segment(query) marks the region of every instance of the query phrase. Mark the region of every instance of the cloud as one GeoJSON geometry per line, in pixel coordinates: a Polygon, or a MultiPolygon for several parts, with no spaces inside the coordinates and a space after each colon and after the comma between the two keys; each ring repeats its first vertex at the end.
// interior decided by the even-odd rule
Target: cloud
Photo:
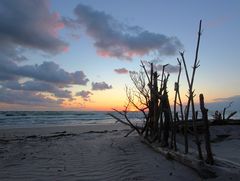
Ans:
{"type": "Polygon", "coordinates": [[[129,74],[136,75],[138,75],[138,72],[136,71],[129,71],[129,74]]]}
{"type": "Polygon", "coordinates": [[[89,101],[90,99],[90,95],[93,95],[93,93],[89,91],[82,90],[82,91],[76,93],[76,96],[78,96],[82,97],[84,101],[89,101]]]}
{"type": "Polygon", "coordinates": [[[42,92],[46,92],[53,93],[56,97],[61,98],[67,98],[71,99],[72,98],[71,93],[71,91],[61,89],[58,87],[56,85],[45,82],[35,81],[27,81],[23,83],[20,84],[18,81],[8,81],[0,84],[3,88],[5,88],[13,90],[29,91],[42,92]]]}
{"type": "Polygon", "coordinates": [[[92,90],[101,90],[112,89],[112,85],[108,85],[107,83],[103,82],[92,82],[92,90]]]}
{"type": "MultiPolygon", "coordinates": [[[[165,72],[170,73],[175,73],[179,72],[179,65],[175,65],[167,64],[167,66],[165,66],[165,72]]],[[[163,69],[164,64],[163,66],[163,64],[159,64],[153,63],[153,67],[154,71],[160,71],[160,73],[163,69]]],[[[150,73],[150,63],[151,63],[153,62],[143,61],[144,64],[150,73]]]]}
{"type": "Polygon", "coordinates": [[[56,100],[48,98],[40,94],[33,92],[19,91],[0,88],[0,102],[10,104],[15,104],[28,105],[39,106],[58,107],[63,101],[62,99],[58,99],[56,100]]]}
{"type": "Polygon", "coordinates": [[[4,59],[0,61],[0,80],[15,80],[19,78],[20,77],[25,77],[32,78],[38,80],[55,83],[62,84],[73,84],[86,85],[89,80],[86,76],[83,71],[78,71],[71,73],[68,72],[63,69],[57,64],[53,62],[44,62],[41,64],[18,66],[15,62],[7,60],[8,59],[4,59]]]}
{"type": "Polygon", "coordinates": [[[83,71],[68,72],[63,69],[57,64],[53,62],[44,62],[40,64],[32,65],[27,65],[21,66],[12,61],[7,57],[2,56],[0,63],[0,78],[3,95],[0,99],[0,102],[11,104],[28,104],[27,101],[30,100],[29,104],[44,105],[44,102],[46,107],[54,105],[59,107],[63,100],[67,99],[71,100],[72,98],[71,92],[62,88],[71,86],[71,84],[86,85],[89,80],[87,78],[83,71]],[[39,92],[48,92],[54,95],[58,101],[47,98],[40,96],[39,92]],[[18,82],[24,78],[29,78],[33,80],[28,81],[21,83],[18,82]],[[26,101],[23,99],[18,98],[18,93],[20,97],[21,96],[26,97],[26,101]],[[15,96],[11,96],[11,94],[16,94],[15,96]],[[17,98],[19,100],[13,100],[17,98]],[[26,96],[29,94],[29,97],[26,96]],[[9,93],[6,92],[9,91],[9,93]],[[36,102],[39,101],[39,103],[36,102]]]}
{"type": "MultiPolygon", "coordinates": [[[[174,65],[168,64],[165,68],[165,72],[170,73],[175,73],[179,72],[179,65],[174,65]]],[[[156,64],[156,68],[158,71],[162,71],[163,67],[163,65],[162,64],[158,64],[157,66],[156,64]]]]}
{"type": "Polygon", "coordinates": [[[220,26],[222,26],[232,20],[232,17],[228,16],[220,16],[216,18],[215,19],[209,20],[205,22],[205,27],[208,28],[216,28],[220,26]]]}
{"type": "Polygon", "coordinates": [[[84,85],[89,81],[83,71],[68,72],[55,63],[48,61],[33,65],[26,65],[28,51],[33,51],[42,54],[46,56],[53,55],[66,51],[69,47],[68,43],[62,40],[59,33],[64,27],[64,22],[59,14],[50,10],[50,0],[26,0],[16,1],[2,0],[0,3],[0,85],[0,102],[10,104],[42,105],[47,107],[50,106],[59,107],[62,102],[67,99],[71,100],[72,96],[70,91],[63,89],[72,85],[73,84],[84,85]],[[46,91],[55,97],[54,100],[45,96],[46,91]],[[24,61],[24,65],[20,63],[24,61]]]}
{"type": "Polygon", "coordinates": [[[43,51],[49,53],[54,54],[65,51],[68,47],[68,44],[60,39],[58,36],[58,31],[64,27],[64,23],[60,19],[59,14],[50,12],[49,7],[49,0],[30,0],[13,1],[5,0],[0,0],[0,33],[1,45],[14,46],[21,46],[27,48],[32,48],[43,51]]]}
{"type": "Polygon", "coordinates": [[[18,69],[18,65],[13,61],[10,60],[8,56],[7,58],[5,55],[1,55],[0,53],[0,79],[1,81],[8,80],[17,80],[18,78],[18,77],[14,72],[18,69]]]}
{"type": "Polygon", "coordinates": [[[128,72],[129,71],[125,68],[121,68],[117,69],[114,69],[115,72],[119,74],[127,74],[128,72]]]}
{"type": "Polygon", "coordinates": [[[236,95],[234,96],[223,98],[218,98],[214,99],[214,102],[209,103],[208,102],[206,107],[210,109],[211,110],[220,110],[220,111],[224,109],[226,107],[231,103],[232,103],[230,108],[228,109],[231,111],[240,111],[240,95],[236,95]]]}
{"type": "Polygon", "coordinates": [[[234,96],[233,96],[225,98],[218,98],[214,99],[214,101],[219,102],[234,102],[235,101],[240,102],[240,95],[236,95],[234,96]]]}
{"type": "Polygon", "coordinates": [[[78,4],[74,11],[77,18],[76,20],[66,19],[65,20],[66,25],[70,24],[72,28],[75,22],[75,29],[78,24],[80,28],[85,29],[87,34],[94,39],[94,45],[97,49],[97,53],[101,56],[108,57],[115,57],[115,58],[131,60],[135,56],[141,56],[146,55],[151,53],[155,53],[158,55],[163,55],[165,56],[174,55],[183,47],[182,44],[177,37],[169,37],[165,35],[161,34],[155,33],[150,32],[138,26],[130,26],[126,24],[120,22],[115,19],[110,15],[102,11],[98,11],[86,5],[78,4]]]}

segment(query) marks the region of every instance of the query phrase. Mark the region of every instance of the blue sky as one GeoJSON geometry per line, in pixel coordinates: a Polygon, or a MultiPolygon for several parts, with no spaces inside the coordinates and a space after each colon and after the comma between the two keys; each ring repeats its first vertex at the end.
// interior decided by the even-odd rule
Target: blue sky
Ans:
{"type": "MultiPolygon", "coordinates": [[[[139,71],[140,60],[150,61],[158,59],[158,64],[166,64],[177,65],[176,57],[180,57],[178,51],[185,51],[186,60],[190,69],[194,59],[199,19],[203,19],[203,35],[201,39],[199,59],[201,66],[197,71],[195,85],[196,93],[204,93],[207,101],[212,102],[216,101],[222,104],[234,101],[235,105],[239,105],[240,90],[239,85],[240,49],[240,1],[221,1],[217,0],[207,1],[189,1],[185,0],[181,1],[173,0],[169,1],[159,0],[154,1],[140,0],[123,0],[119,1],[105,0],[91,0],[85,1],[73,0],[69,1],[57,0],[34,1],[20,0],[6,1],[0,1],[1,24],[0,37],[4,40],[0,46],[1,50],[0,58],[1,64],[0,82],[1,86],[0,105],[0,110],[23,110],[27,109],[40,110],[109,110],[113,107],[119,108],[125,104],[125,85],[132,85],[128,74],[118,74],[114,69],[125,69],[129,71],[139,71]],[[24,61],[15,60],[13,56],[18,57],[24,57],[24,61]]],[[[173,95],[173,85],[177,75],[173,72],[170,77],[169,88],[170,99],[173,95]]],[[[188,92],[185,80],[181,84],[181,89],[183,96],[188,92]]]]}

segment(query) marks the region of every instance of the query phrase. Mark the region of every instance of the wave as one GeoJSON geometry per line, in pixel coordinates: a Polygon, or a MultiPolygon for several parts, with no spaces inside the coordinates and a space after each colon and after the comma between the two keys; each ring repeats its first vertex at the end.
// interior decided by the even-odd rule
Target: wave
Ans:
{"type": "MultiPolygon", "coordinates": [[[[77,125],[90,124],[115,123],[115,120],[106,113],[108,112],[88,111],[34,111],[0,111],[0,128],[24,128],[33,127],[56,126],[60,126],[77,125]]],[[[132,119],[135,119],[138,115],[140,113],[134,113],[130,112],[128,116],[132,119]]],[[[116,114],[118,113],[114,113],[112,114],[116,114]]]]}

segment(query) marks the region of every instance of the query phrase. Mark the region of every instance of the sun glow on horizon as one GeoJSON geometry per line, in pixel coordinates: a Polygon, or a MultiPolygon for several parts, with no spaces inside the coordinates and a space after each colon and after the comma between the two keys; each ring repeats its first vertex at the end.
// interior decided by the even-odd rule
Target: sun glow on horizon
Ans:
{"type": "MultiPolygon", "coordinates": [[[[159,75],[158,84],[160,85],[162,66],[168,64],[165,70],[166,74],[170,73],[167,88],[170,105],[174,105],[174,85],[178,77],[179,66],[177,58],[182,58],[178,51],[185,51],[186,65],[191,78],[196,49],[198,20],[203,19],[202,27],[203,31],[200,43],[199,56],[200,68],[197,69],[193,87],[195,96],[193,101],[199,105],[199,94],[203,93],[206,103],[217,104],[219,100],[224,102],[235,101],[240,108],[239,70],[240,64],[239,41],[238,37],[240,26],[237,20],[239,16],[239,2],[224,3],[218,1],[218,9],[215,2],[202,1],[197,5],[191,2],[174,3],[158,1],[151,3],[144,1],[138,4],[140,8],[134,8],[137,1],[126,1],[114,3],[101,2],[97,0],[85,1],[78,0],[60,4],[58,0],[32,1],[0,1],[1,13],[0,37],[1,35],[0,50],[0,110],[52,110],[69,111],[74,110],[79,111],[83,110],[90,111],[110,111],[114,108],[123,111],[128,101],[125,88],[127,85],[131,89],[134,85],[128,73],[141,71],[141,59],[149,72],[150,67],[147,62],[154,62],[154,71],[157,70],[159,75]],[[142,9],[146,10],[148,17],[142,13],[142,9]],[[173,16],[168,16],[171,8],[173,16]],[[184,9],[187,13],[181,13],[184,9]]],[[[188,84],[184,67],[182,69],[179,86],[183,107],[188,103],[188,84]]],[[[135,107],[129,107],[129,111],[136,111],[135,107]]]]}

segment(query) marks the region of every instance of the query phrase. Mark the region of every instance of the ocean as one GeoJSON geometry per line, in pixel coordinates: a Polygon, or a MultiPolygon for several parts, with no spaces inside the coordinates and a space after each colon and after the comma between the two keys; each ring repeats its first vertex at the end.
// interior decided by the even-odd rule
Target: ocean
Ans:
{"type": "MultiPolygon", "coordinates": [[[[99,124],[114,123],[117,121],[107,114],[109,112],[89,111],[34,111],[0,111],[0,129],[3,128],[27,128],[55,126],[71,126],[80,125],[99,124]]],[[[132,112],[128,113],[130,118],[134,120],[135,120],[142,117],[140,113],[135,112],[132,112]]],[[[120,117],[117,112],[110,112],[117,115],[120,117]]]]}
{"type": "MultiPolygon", "coordinates": [[[[39,127],[60,126],[71,126],[80,125],[101,124],[114,123],[117,121],[107,114],[109,112],[93,111],[0,111],[0,129],[5,128],[35,128],[39,127]]],[[[143,120],[143,115],[139,112],[129,112],[128,115],[132,121],[136,121],[143,120]]],[[[209,119],[212,119],[213,111],[209,111],[209,119]]],[[[239,112],[232,118],[239,119],[240,117],[239,112]]],[[[125,119],[115,112],[110,112],[123,119],[125,119]]],[[[202,117],[200,113],[199,118],[202,117]]],[[[227,112],[226,118],[228,114],[227,112]]],[[[191,118],[191,114],[190,116],[189,118],[191,118]]]]}

